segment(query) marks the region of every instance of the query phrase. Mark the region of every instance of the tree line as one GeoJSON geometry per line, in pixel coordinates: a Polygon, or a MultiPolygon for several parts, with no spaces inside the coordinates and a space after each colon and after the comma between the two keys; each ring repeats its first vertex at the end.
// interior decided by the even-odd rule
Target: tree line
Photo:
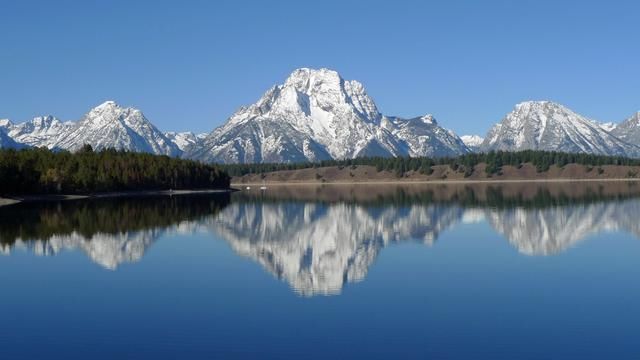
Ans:
{"type": "Polygon", "coordinates": [[[66,151],[55,152],[44,148],[34,148],[18,150],[12,149],[0,149],[0,195],[17,194],[71,194],[118,191],[188,189],[229,188],[230,176],[219,167],[193,161],[143,153],[138,153],[109,149],[94,151],[90,145],[85,145],[82,149],[74,153],[66,151]]]}
{"type": "Polygon", "coordinates": [[[470,176],[475,170],[475,166],[482,163],[486,164],[485,171],[488,175],[499,174],[505,165],[520,167],[525,163],[529,163],[535,166],[538,172],[545,172],[552,166],[563,167],[568,164],[578,164],[593,167],[608,165],[640,166],[640,160],[621,156],[611,156],[580,153],[568,153],[551,151],[525,150],[516,152],[506,151],[492,151],[485,153],[471,153],[453,157],[364,157],[352,159],[336,160],[325,160],[317,162],[286,163],[244,164],[228,164],[220,166],[231,176],[241,176],[249,174],[263,174],[267,172],[336,166],[341,167],[352,167],[362,165],[374,166],[378,172],[383,171],[389,171],[401,176],[410,171],[415,171],[429,175],[433,172],[433,167],[439,165],[448,165],[452,170],[464,172],[465,176],[470,176]]]}

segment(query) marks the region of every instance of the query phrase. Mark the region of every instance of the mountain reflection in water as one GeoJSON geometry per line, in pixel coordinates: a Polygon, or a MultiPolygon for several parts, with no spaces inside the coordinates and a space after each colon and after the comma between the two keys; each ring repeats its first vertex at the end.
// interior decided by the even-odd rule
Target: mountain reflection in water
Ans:
{"type": "Polygon", "coordinates": [[[115,269],[122,263],[139,261],[150,246],[166,233],[190,234],[196,231],[211,232],[228,242],[234,251],[259,263],[268,271],[288,283],[297,292],[305,296],[338,294],[345,284],[362,280],[382,249],[393,242],[414,241],[432,245],[441,233],[457,224],[484,221],[521,253],[528,255],[552,255],[566,250],[592,234],[603,231],[625,231],[640,237],[640,224],[634,219],[640,210],[640,186],[633,182],[586,183],[539,183],[422,185],[274,186],[265,191],[245,191],[231,195],[187,196],[73,201],[15,205],[0,208],[0,246],[3,253],[10,254],[16,248],[25,248],[39,255],[53,255],[65,249],[82,250],[95,262],[106,268],[115,269]]]}

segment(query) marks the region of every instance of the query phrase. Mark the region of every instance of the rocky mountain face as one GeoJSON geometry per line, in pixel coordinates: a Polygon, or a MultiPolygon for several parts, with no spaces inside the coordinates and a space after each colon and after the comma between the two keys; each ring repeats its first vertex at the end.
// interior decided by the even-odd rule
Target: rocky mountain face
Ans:
{"type": "Polygon", "coordinates": [[[29,121],[16,125],[9,126],[9,135],[18,142],[31,146],[40,147],[54,148],[62,136],[72,129],[73,123],[68,122],[64,123],[52,115],[36,117],[29,121]]]}
{"type": "Polygon", "coordinates": [[[606,131],[601,125],[578,114],[561,105],[547,101],[532,101],[520,103],[499,123],[491,129],[479,148],[483,151],[496,150],[507,150],[511,151],[526,150],[538,150],[559,151],[577,153],[589,153],[607,155],[618,155],[635,157],[640,156],[640,147],[625,141],[606,131]]]}
{"type": "Polygon", "coordinates": [[[345,80],[333,70],[300,68],[294,71],[283,84],[273,86],[254,104],[241,108],[222,125],[208,134],[195,134],[191,132],[160,132],[138,109],[122,107],[110,100],[91,110],[79,122],[63,122],[52,116],[41,116],[20,124],[14,124],[7,120],[0,120],[0,147],[44,146],[53,149],[76,150],[87,143],[98,149],[110,147],[125,150],[183,157],[208,162],[228,163],[301,162],[352,158],[364,156],[394,157],[398,156],[431,157],[454,156],[470,152],[536,150],[588,153],[617,156],[640,157],[640,112],[621,123],[599,123],[582,116],[559,104],[548,101],[528,101],[519,104],[487,133],[485,138],[475,135],[459,136],[439,125],[431,114],[413,118],[404,118],[382,115],[362,84],[354,80],[345,80]]]}
{"type": "Polygon", "coordinates": [[[382,116],[360,82],[344,80],[337,72],[326,69],[315,70],[303,68],[294,71],[284,83],[273,87],[255,104],[242,108],[229,118],[225,124],[215,130],[203,140],[202,146],[192,148],[185,156],[195,159],[227,163],[276,162],[292,162],[352,158],[362,156],[405,156],[409,155],[440,156],[465,153],[469,151],[456,135],[440,127],[431,116],[413,119],[404,119],[382,116]]]}
{"type": "Polygon", "coordinates": [[[180,149],[173,143],[148,120],[140,110],[132,108],[124,108],[111,101],[107,101],[88,112],[84,117],[70,128],[53,146],[73,151],[79,149],[85,144],[90,144],[96,149],[113,148],[139,152],[145,152],[173,156],[181,155],[180,149]]]}
{"type": "Polygon", "coordinates": [[[90,110],[79,122],[63,122],[52,116],[40,116],[26,122],[15,125],[7,121],[0,124],[5,133],[16,142],[30,146],[74,151],[80,148],[85,144],[90,144],[96,149],[113,148],[138,152],[145,152],[173,156],[179,156],[182,152],[176,143],[172,142],[149,121],[140,110],[132,108],[124,108],[112,101],[108,101],[90,110]]]}
{"type": "Polygon", "coordinates": [[[611,134],[615,136],[624,141],[634,144],[640,144],[640,110],[632,116],[621,123],[617,125],[611,130],[611,134]]]}
{"type": "Polygon", "coordinates": [[[422,156],[433,156],[437,157],[448,156],[455,156],[469,152],[471,151],[466,145],[455,133],[440,126],[436,120],[430,113],[424,116],[408,119],[393,117],[383,117],[381,124],[383,128],[387,129],[399,141],[403,156],[419,157],[422,156]]]}
{"type": "Polygon", "coordinates": [[[196,134],[192,132],[165,132],[164,134],[166,138],[177,146],[180,151],[184,152],[192,147],[200,145],[202,141],[208,134],[196,134]]]}
{"type": "Polygon", "coordinates": [[[478,135],[462,135],[464,136],[460,136],[460,138],[463,142],[470,150],[474,151],[478,151],[480,147],[484,140],[484,138],[478,135]]]}

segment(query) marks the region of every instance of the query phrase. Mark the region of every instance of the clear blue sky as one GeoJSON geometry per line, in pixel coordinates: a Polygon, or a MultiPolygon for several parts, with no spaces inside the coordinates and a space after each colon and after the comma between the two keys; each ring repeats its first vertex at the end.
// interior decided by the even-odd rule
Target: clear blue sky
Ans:
{"type": "Polygon", "coordinates": [[[640,109],[640,6],[638,1],[381,1],[88,1],[56,1],[0,0],[0,117],[22,122],[38,114],[53,114],[65,120],[75,120],[100,102],[112,99],[124,105],[139,107],[162,130],[211,131],[242,105],[256,101],[271,85],[282,82],[296,67],[327,67],[339,71],[344,78],[361,80],[383,114],[405,116],[433,113],[441,124],[461,134],[484,133],[519,101],[545,98],[563,103],[581,114],[603,121],[620,121],[640,109]]]}

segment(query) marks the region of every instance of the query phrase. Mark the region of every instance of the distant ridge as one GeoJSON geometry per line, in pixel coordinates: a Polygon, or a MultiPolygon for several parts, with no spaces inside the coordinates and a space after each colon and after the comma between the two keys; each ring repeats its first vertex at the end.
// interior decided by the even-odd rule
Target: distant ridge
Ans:
{"type": "Polygon", "coordinates": [[[191,132],[161,132],[136,108],[122,107],[113,101],[107,101],[92,109],[78,122],[64,122],[51,115],[37,117],[17,125],[6,119],[0,121],[0,147],[19,148],[28,146],[75,151],[88,143],[96,149],[111,148],[194,159],[205,162],[228,163],[289,163],[347,159],[367,156],[392,157],[438,157],[462,155],[470,152],[538,150],[634,157],[640,157],[640,111],[621,123],[598,123],[552,101],[526,101],[518,104],[484,136],[466,135],[461,137],[441,126],[432,114],[409,118],[382,115],[362,84],[354,80],[345,80],[335,70],[300,68],[292,72],[282,84],[273,86],[255,103],[241,108],[222,125],[207,134],[195,134],[191,132]]]}

